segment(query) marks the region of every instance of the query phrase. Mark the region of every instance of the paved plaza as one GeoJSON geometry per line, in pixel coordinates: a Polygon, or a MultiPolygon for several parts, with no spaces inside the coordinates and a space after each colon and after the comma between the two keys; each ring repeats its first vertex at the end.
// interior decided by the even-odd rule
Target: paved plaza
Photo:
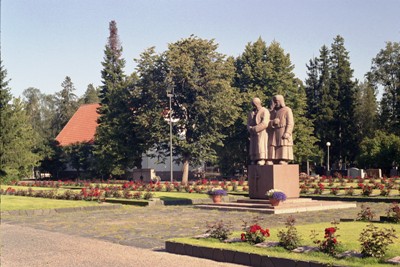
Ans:
{"type": "MultiPolygon", "coordinates": [[[[256,216],[262,217],[260,223],[265,227],[283,226],[288,214],[276,215],[247,212],[211,210],[196,209],[190,206],[165,206],[139,207],[125,206],[121,209],[68,212],[37,216],[1,216],[1,266],[86,266],[90,265],[101,266],[187,266],[236,266],[232,264],[222,263],[170,254],[163,251],[165,240],[175,237],[186,237],[204,233],[206,229],[206,222],[213,222],[221,219],[225,222],[231,222],[235,230],[240,230],[243,223],[242,218],[250,219],[256,216]]],[[[346,218],[356,218],[362,204],[358,203],[358,208],[309,212],[294,214],[298,225],[316,222],[330,222],[335,219],[346,218]]],[[[385,213],[388,203],[366,203],[376,214],[377,218],[385,213]]]]}

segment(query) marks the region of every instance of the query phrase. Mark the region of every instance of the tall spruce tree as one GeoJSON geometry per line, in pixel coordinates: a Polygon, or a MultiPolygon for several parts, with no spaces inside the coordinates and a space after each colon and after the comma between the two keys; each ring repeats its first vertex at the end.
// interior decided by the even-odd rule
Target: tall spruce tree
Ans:
{"type": "Polygon", "coordinates": [[[353,71],[350,66],[349,56],[344,46],[344,40],[342,36],[337,36],[332,44],[330,49],[324,44],[320,50],[320,56],[311,60],[308,66],[308,77],[306,80],[306,87],[308,108],[307,117],[314,121],[314,131],[316,136],[320,141],[318,144],[322,152],[326,150],[326,142],[332,143],[331,152],[331,161],[336,162],[340,160],[350,162],[354,162],[357,152],[358,143],[357,134],[354,128],[354,123],[356,118],[355,111],[357,96],[357,88],[356,83],[353,79],[353,71]]]}
{"type": "Polygon", "coordinates": [[[0,176],[6,176],[7,151],[7,145],[10,139],[12,139],[13,134],[11,130],[10,121],[9,121],[12,112],[10,102],[12,98],[8,85],[9,81],[7,78],[7,70],[3,66],[2,61],[0,61],[0,176]]]}
{"type": "Polygon", "coordinates": [[[354,130],[355,112],[357,88],[354,80],[353,79],[353,71],[350,66],[349,54],[344,45],[344,38],[338,35],[335,39],[331,47],[331,53],[330,57],[331,65],[330,93],[335,96],[338,102],[338,107],[335,118],[336,124],[337,138],[334,143],[332,140],[332,150],[333,158],[347,162],[353,162],[357,154],[357,149],[354,149],[354,145],[357,144],[357,134],[354,130]]]}
{"type": "Polygon", "coordinates": [[[98,167],[102,174],[124,174],[127,168],[141,168],[142,155],[145,151],[140,141],[146,142],[147,138],[138,138],[138,132],[141,128],[136,115],[138,107],[134,105],[138,103],[135,99],[136,76],[134,75],[127,77],[124,72],[125,61],[122,57],[122,47],[119,40],[117,25],[115,21],[111,21],[109,25],[110,34],[108,40],[105,50],[105,55],[103,63],[102,80],[103,85],[100,88],[100,103],[98,124],[95,140],[95,150],[96,160],[98,167]]]}
{"type": "Polygon", "coordinates": [[[400,136],[400,42],[387,42],[386,47],[379,52],[373,60],[371,70],[368,75],[371,79],[371,80],[375,85],[383,87],[383,95],[380,103],[379,124],[383,130],[400,136]]]}
{"type": "Polygon", "coordinates": [[[99,103],[99,90],[96,88],[95,88],[93,84],[89,84],[84,94],[84,95],[80,101],[83,104],[90,104],[99,103]]]}
{"type": "Polygon", "coordinates": [[[294,67],[290,59],[290,55],[285,52],[278,42],[274,41],[268,46],[260,37],[255,43],[249,43],[246,47],[243,53],[236,61],[236,73],[234,85],[238,87],[245,101],[241,106],[241,114],[240,121],[235,122],[235,128],[230,129],[230,136],[234,138],[227,138],[225,142],[237,144],[241,142],[237,138],[241,138],[242,146],[235,145],[240,148],[236,153],[232,153],[226,157],[232,159],[232,154],[244,155],[248,134],[246,127],[247,119],[247,115],[251,108],[250,102],[252,98],[256,96],[263,100],[265,106],[269,106],[272,96],[276,94],[282,94],[285,98],[286,104],[292,108],[296,122],[296,126],[294,131],[295,153],[296,161],[300,162],[305,161],[316,153],[315,148],[313,144],[317,141],[313,135],[313,127],[312,122],[304,117],[307,108],[305,91],[299,80],[295,78],[293,71],[294,67]]]}
{"type": "Polygon", "coordinates": [[[4,68],[1,61],[0,64],[0,146],[0,174],[2,182],[7,179],[16,179],[32,175],[33,168],[37,163],[38,159],[37,155],[32,152],[36,143],[36,136],[30,124],[23,104],[20,99],[13,99],[8,87],[7,72],[4,68]]]}
{"type": "Polygon", "coordinates": [[[74,85],[70,77],[67,75],[61,85],[62,87],[61,91],[57,92],[55,97],[56,105],[56,113],[53,122],[53,129],[58,135],[63,128],[76,111],[78,106],[77,97],[74,93],[75,89],[74,85]]]}
{"type": "Polygon", "coordinates": [[[95,144],[95,150],[96,160],[99,170],[103,175],[116,174],[121,174],[125,171],[121,163],[124,157],[120,152],[120,145],[118,141],[118,134],[122,134],[118,129],[120,120],[118,107],[121,97],[120,95],[126,87],[124,70],[125,61],[122,57],[122,48],[119,40],[117,24],[114,20],[109,23],[109,36],[105,51],[104,61],[102,62],[103,68],[102,73],[102,86],[100,86],[100,107],[98,111],[100,115],[98,121],[99,124],[96,131],[95,144]]]}
{"type": "Polygon", "coordinates": [[[369,137],[373,137],[374,133],[378,128],[377,121],[378,110],[378,106],[376,98],[376,90],[373,84],[368,80],[367,80],[362,83],[358,84],[358,88],[357,93],[355,109],[355,123],[357,130],[358,143],[360,143],[364,138],[369,137]]]}

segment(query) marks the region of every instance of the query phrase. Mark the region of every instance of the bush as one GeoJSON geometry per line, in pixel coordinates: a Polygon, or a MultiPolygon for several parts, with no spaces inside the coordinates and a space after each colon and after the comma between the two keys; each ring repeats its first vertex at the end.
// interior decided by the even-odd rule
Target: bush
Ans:
{"type": "Polygon", "coordinates": [[[222,241],[228,238],[228,237],[232,232],[231,228],[232,228],[231,224],[229,223],[225,223],[221,220],[213,223],[211,223],[207,222],[206,226],[207,226],[208,229],[207,229],[206,233],[210,235],[211,238],[215,238],[221,241],[222,241]]]}
{"type": "Polygon", "coordinates": [[[400,208],[398,204],[399,203],[393,202],[389,208],[388,207],[387,213],[387,217],[391,220],[396,223],[399,223],[400,221],[400,208]]]}
{"type": "Polygon", "coordinates": [[[361,253],[366,257],[370,257],[381,258],[385,255],[387,248],[389,244],[393,244],[393,239],[397,237],[393,228],[389,229],[385,228],[384,229],[380,229],[371,223],[361,232],[359,239],[361,243],[361,253]]]}
{"type": "Polygon", "coordinates": [[[266,228],[265,230],[260,226],[257,224],[253,224],[255,225],[251,225],[246,231],[246,232],[241,234],[241,240],[245,242],[247,242],[251,244],[255,244],[264,242],[266,238],[270,236],[269,229],[266,228]]]}
{"type": "Polygon", "coordinates": [[[300,236],[298,234],[297,230],[294,225],[295,223],[295,219],[293,216],[289,216],[286,221],[285,226],[286,224],[286,232],[282,230],[278,232],[278,236],[280,245],[281,246],[288,250],[292,250],[300,246],[301,240],[300,236]]]}
{"type": "Polygon", "coordinates": [[[143,197],[145,200],[149,200],[153,198],[153,193],[152,193],[148,191],[149,192],[144,193],[143,197]]]}
{"type": "Polygon", "coordinates": [[[334,256],[338,253],[339,245],[339,243],[336,238],[340,236],[336,234],[336,233],[339,228],[337,226],[338,223],[334,221],[334,222],[331,223],[335,226],[334,227],[330,227],[325,229],[325,231],[324,240],[320,240],[316,239],[317,234],[316,234],[314,229],[311,234],[311,238],[315,244],[317,244],[321,252],[334,256]]]}
{"type": "Polygon", "coordinates": [[[375,214],[371,209],[370,207],[363,204],[361,206],[361,210],[357,215],[357,221],[372,221],[375,215],[375,214]]]}

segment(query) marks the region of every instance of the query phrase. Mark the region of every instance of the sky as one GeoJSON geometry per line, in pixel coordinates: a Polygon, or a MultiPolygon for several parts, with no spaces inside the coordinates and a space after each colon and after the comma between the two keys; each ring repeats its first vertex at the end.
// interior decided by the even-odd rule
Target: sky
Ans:
{"type": "Polygon", "coordinates": [[[11,79],[9,83],[13,97],[22,96],[22,92],[29,87],[34,87],[47,94],[54,94],[62,89],[61,84],[66,76],[70,77],[76,89],[75,95],[82,96],[90,83],[101,86],[101,73],[104,50],[109,34],[109,22],[114,19],[117,23],[118,32],[123,48],[123,57],[126,61],[125,73],[130,74],[135,71],[135,61],[145,49],[155,46],[158,53],[164,52],[169,44],[188,37],[192,34],[204,39],[213,39],[219,44],[218,52],[236,57],[243,53],[246,45],[250,42],[254,42],[260,37],[268,44],[276,40],[290,56],[296,76],[305,82],[307,75],[306,65],[311,58],[318,56],[320,48],[324,45],[331,46],[336,35],[341,35],[344,39],[354,73],[354,77],[362,81],[371,67],[371,61],[385,46],[387,41],[400,42],[400,0],[355,0],[351,1],[339,0],[256,0],[1,0],[1,56],[2,64],[7,71],[7,78],[11,79]]]}

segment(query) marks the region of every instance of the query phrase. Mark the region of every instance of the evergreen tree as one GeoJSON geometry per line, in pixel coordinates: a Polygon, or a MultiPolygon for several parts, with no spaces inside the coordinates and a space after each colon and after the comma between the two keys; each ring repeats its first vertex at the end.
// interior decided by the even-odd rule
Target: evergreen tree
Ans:
{"type": "Polygon", "coordinates": [[[12,98],[8,85],[9,81],[7,78],[7,70],[3,66],[2,61],[0,61],[0,134],[0,176],[6,175],[6,149],[7,144],[13,135],[10,124],[10,119],[12,112],[10,102],[12,98]]]}
{"type": "Polygon", "coordinates": [[[316,153],[316,149],[313,144],[317,141],[313,135],[313,127],[312,122],[304,117],[307,108],[305,91],[299,80],[295,78],[293,71],[294,67],[291,62],[290,55],[285,53],[283,49],[278,42],[274,41],[268,46],[260,37],[254,44],[249,43],[246,47],[244,53],[236,60],[236,68],[235,85],[240,89],[243,98],[248,99],[241,106],[241,121],[234,124],[236,128],[230,129],[230,136],[234,138],[227,138],[226,141],[236,145],[240,149],[230,155],[225,155],[228,159],[233,154],[243,155],[245,145],[240,145],[236,138],[240,137],[243,143],[246,144],[248,135],[246,127],[247,119],[247,115],[251,108],[250,104],[252,97],[256,96],[261,98],[267,107],[269,105],[273,95],[282,94],[285,98],[286,104],[292,108],[295,119],[296,126],[293,134],[296,145],[295,150],[296,161],[300,162],[308,159],[316,153]]]}
{"type": "Polygon", "coordinates": [[[103,85],[100,88],[100,106],[98,124],[95,140],[95,155],[98,167],[102,174],[123,174],[128,167],[134,167],[141,168],[141,160],[143,152],[136,136],[137,124],[135,115],[136,109],[133,105],[133,98],[135,83],[135,75],[127,78],[124,72],[125,61],[122,57],[122,48],[119,39],[117,26],[115,21],[110,21],[109,28],[110,33],[105,50],[105,55],[103,63],[102,78],[103,85]]]}
{"type": "Polygon", "coordinates": [[[95,88],[93,84],[89,84],[87,87],[87,89],[84,94],[80,102],[83,104],[90,104],[99,103],[99,91],[95,88]]]}
{"type": "Polygon", "coordinates": [[[326,142],[332,143],[331,152],[331,157],[332,161],[343,161],[354,162],[357,153],[358,141],[357,136],[358,134],[354,128],[354,123],[356,118],[355,111],[357,96],[357,91],[356,82],[353,81],[353,71],[350,66],[349,57],[344,45],[344,39],[340,36],[336,36],[330,50],[325,44],[320,50],[320,56],[311,60],[308,66],[308,77],[306,80],[307,104],[308,104],[307,115],[314,123],[314,131],[315,135],[320,141],[318,144],[321,151],[326,151],[326,142]]]}
{"type": "Polygon", "coordinates": [[[382,86],[384,90],[380,104],[379,120],[379,126],[386,131],[400,136],[400,42],[387,42],[386,47],[379,52],[373,60],[371,70],[368,75],[373,83],[378,86],[382,86]]]}
{"type": "Polygon", "coordinates": [[[56,112],[55,117],[53,123],[53,128],[58,135],[63,128],[76,111],[78,106],[77,103],[77,98],[75,94],[74,95],[75,88],[70,77],[66,76],[65,80],[61,83],[62,90],[56,93],[55,102],[56,100],[56,112]]]}
{"type": "Polygon", "coordinates": [[[376,97],[376,89],[370,81],[366,80],[365,82],[358,85],[356,105],[355,106],[355,124],[357,129],[358,143],[366,137],[373,137],[375,130],[378,130],[377,123],[378,107],[376,97]]]}
{"type": "Polygon", "coordinates": [[[3,67],[2,62],[0,62],[0,134],[0,170],[1,180],[21,178],[32,174],[33,167],[37,164],[38,157],[32,152],[36,141],[36,136],[28,120],[28,117],[21,100],[12,98],[8,88],[7,71],[3,67]]]}
{"type": "Polygon", "coordinates": [[[332,142],[332,149],[333,159],[353,162],[358,151],[354,149],[354,145],[357,144],[357,134],[354,130],[356,95],[356,84],[353,80],[353,71],[350,66],[349,56],[344,46],[344,38],[338,35],[334,40],[334,42],[331,47],[331,57],[330,55],[331,67],[330,92],[334,97],[335,95],[338,102],[338,107],[335,118],[336,123],[335,124],[337,133],[335,142],[332,142]]]}

